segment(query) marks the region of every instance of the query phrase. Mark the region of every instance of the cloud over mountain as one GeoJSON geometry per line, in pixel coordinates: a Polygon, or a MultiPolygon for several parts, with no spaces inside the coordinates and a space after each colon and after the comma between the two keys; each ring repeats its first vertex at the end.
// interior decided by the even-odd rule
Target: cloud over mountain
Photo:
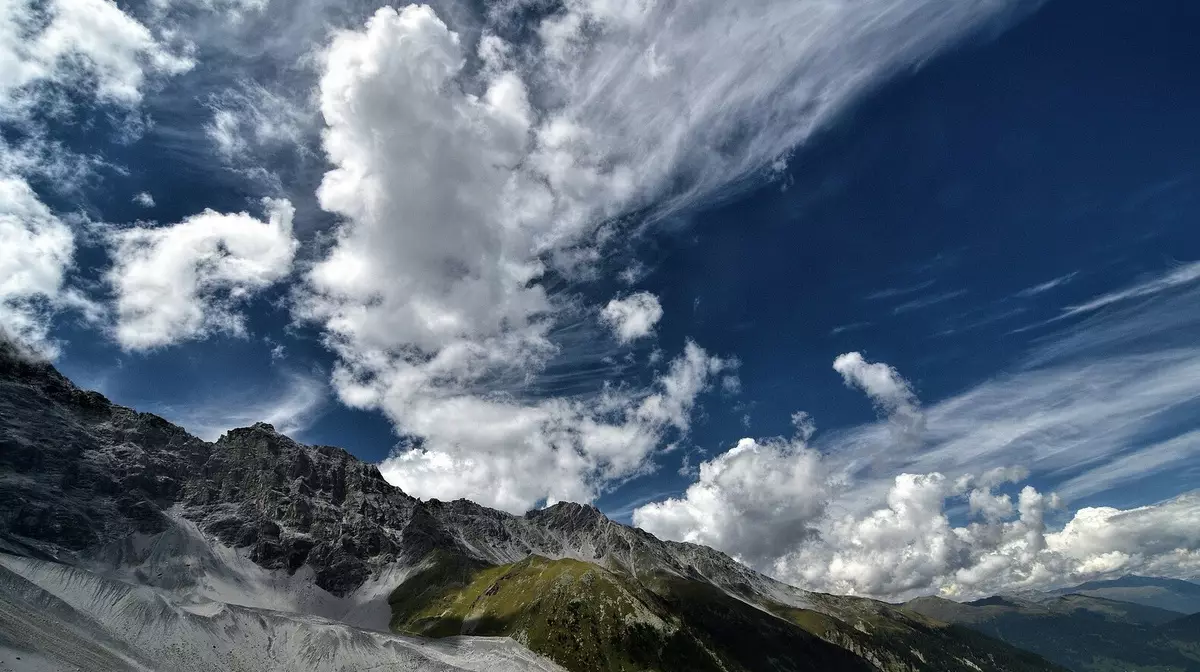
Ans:
{"type": "MultiPolygon", "coordinates": [[[[795,441],[746,439],[700,466],[699,477],[682,498],[647,504],[634,511],[634,523],[666,538],[704,543],[738,556],[780,579],[819,590],[901,600],[931,592],[971,598],[1011,590],[1046,588],[1113,574],[1192,576],[1200,569],[1200,536],[1195,531],[1200,515],[1200,499],[1194,491],[1156,504],[1124,510],[1112,507],[1078,508],[1062,526],[1052,527],[1047,518],[1066,507],[1060,496],[1025,485],[1013,494],[997,490],[1027,480],[1030,470],[1021,464],[976,471],[964,464],[953,477],[938,471],[896,474],[877,506],[873,489],[882,479],[867,472],[844,470],[862,456],[861,447],[844,435],[825,445],[827,455],[795,441]]],[[[882,363],[867,364],[856,352],[836,358],[835,369],[883,408],[902,415],[919,406],[914,394],[894,368],[882,363]]],[[[911,459],[890,454],[898,437],[887,430],[871,439],[871,450],[883,452],[880,464],[927,465],[940,448],[911,459]]],[[[937,445],[942,417],[940,405],[931,409],[929,430],[937,445]]],[[[962,453],[952,462],[940,462],[943,466],[962,465],[962,453]]],[[[1079,380],[1060,374],[1055,381],[1079,380]]],[[[1191,444],[1175,441],[1172,450],[1191,444]]],[[[997,458],[1014,460],[1010,452],[997,458]]]]}
{"type": "Polygon", "coordinates": [[[13,336],[43,352],[52,353],[55,347],[50,343],[49,328],[50,315],[64,300],[64,275],[73,262],[74,238],[71,229],[51,212],[39,199],[24,179],[14,176],[0,178],[0,237],[5,243],[7,252],[0,257],[0,319],[13,336]]]}
{"type": "MultiPolygon", "coordinates": [[[[1195,575],[1197,543],[1184,524],[1196,514],[1188,480],[1200,450],[1194,419],[1200,391],[1200,265],[1185,261],[1161,270],[1163,255],[1186,255],[1195,241],[1172,227],[1189,195],[1166,204],[1147,247],[1111,233],[1133,224],[1098,226],[1096,249],[1037,238],[1035,229],[1096,212],[1153,214],[1141,204],[1161,193],[1194,192],[1191,176],[1134,175],[1126,202],[1101,204],[1115,174],[1078,179],[1080,192],[1021,182],[1021,193],[1069,193],[1061,210],[1036,201],[1016,242],[1047,242],[1044,260],[1019,249],[993,266],[948,271],[1003,248],[1002,226],[967,226],[982,195],[1036,172],[977,146],[978,118],[955,125],[953,109],[992,109],[1025,76],[981,78],[995,53],[938,72],[863,112],[872,132],[860,137],[844,111],[966,41],[973,51],[1046,3],[1035,0],[765,0],[758,2],[603,0],[407,4],[266,0],[8,1],[0,30],[0,326],[43,353],[79,352],[73,365],[95,380],[127,367],[133,384],[178,375],[176,419],[210,436],[256,414],[297,431],[328,410],[391,482],[422,498],[469,498],[517,513],[563,499],[612,504],[658,535],[713,545],[780,577],[824,589],[893,597],[934,590],[964,595],[1127,571],[1195,575]],[[766,436],[795,409],[823,405],[820,436],[803,415],[792,436],[766,436]],[[940,91],[957,76],[966,80],[965,106],[944,105],[940,91]],[[954,340],[967,319],[987,338],[954,340]],[[908,217],[915,202],[947,222],[908,217]],[[882,235],[903,224],[931,237],[882,235]],[[1122,488],[1121,509],[1101,506],[1122,488]]],[[[1064,129],[1056,118],[1039,126],[1024,107],[997,118],[997,137],[1042,146],[1064,129]]]]}

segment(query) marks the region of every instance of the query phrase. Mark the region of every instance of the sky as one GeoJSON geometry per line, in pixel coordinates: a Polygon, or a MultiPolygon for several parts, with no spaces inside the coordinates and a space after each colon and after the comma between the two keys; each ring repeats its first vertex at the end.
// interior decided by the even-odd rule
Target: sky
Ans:
{"type": "Polygon", "coordinates": [[[414,497],[467,499],[516,513],[560,501],[592,502],[611,517],[667,538],[709,544],[774,577],[810,589],[896,600],[929,593],[968,598],[1132,573],[1200,577],[1200,228],[1200,96],[1195,3],[1100,0],[765,0],[755,3],[654,0],[449,0],[428,5],[312,0],[0,0],[0,326],[81,384],[215,441],[227,429],[263,421],[303,442],[344,446],[414,497]]]}

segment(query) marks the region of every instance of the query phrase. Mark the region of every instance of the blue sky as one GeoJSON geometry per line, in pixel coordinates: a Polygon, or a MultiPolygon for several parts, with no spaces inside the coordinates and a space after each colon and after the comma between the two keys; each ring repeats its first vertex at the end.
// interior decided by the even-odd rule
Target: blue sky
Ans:
{"type": "Polygon", "coordinates": [[[895,597],[926,592],[968,595],[1138,570],[1193,578],[1200,570],[1200,538],[1173,524],[1200,516],[1193,490],[1200,474],[1196,326],[1200,319],[1200,180],[1198,9],[1188,2],[975,2],[764,3],[760,14],[699,3],[440,4],[430,8],[200,1],[118,6],[126,20],[146,30],[111,48],[144,72],[136,97],[103,94],[130,70],[39,62],[22,47],[37,31],[2,35],[39,79],[4,86],[5,175],[26,183],[74,236],[74,256],[58,284],[9,289],[6,319],[31,316],[43,328],[23,332],[77,382],[214,439],[225,429],[266,419],[304,442],[342,445],[420,497],[467,497],[516,511],[560,498],[590,499],[612,516],[664,536],[714,545],[786,580],[835,591],[895,597]],[[161,316],[175,306],[197,309],[190,327],[161,316]],[[179,297],[179,277],[197,284],[179,297]]]}

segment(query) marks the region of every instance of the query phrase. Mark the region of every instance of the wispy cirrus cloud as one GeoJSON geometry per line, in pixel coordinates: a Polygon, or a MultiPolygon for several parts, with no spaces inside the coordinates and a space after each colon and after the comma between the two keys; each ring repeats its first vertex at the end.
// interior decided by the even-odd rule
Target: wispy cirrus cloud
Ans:
{"type": "MultiPolygon", "coordinates": [[[[1143,302],[1106,301],[1112,308],[1040,340],[1019,365],[958,394],[918,407],[913,392],[894,368],[850,354],[838,358],[834,368],[884,409],[919,408],[923,421],[916,450],[898,450],[891,419],[820,436],[793,454],[775,452],[772,466],[760,469],[740,456],[763,442],[751,440],[700,465],[699,478],[683,496],[645,505],[634,512],[634,521],[667,538],[701,540],[752,562],[783,579],[809,588],[897,599],[935,592],[968,597],[1026,588],[1039,588],[1132,571],[1189,578],[1200,574],[1200,494],[1186,492],[1125,510],[1108,507],[1071,508],[1073,502],[1106,496],[1147,479],[1170,477],[1200,456],[1200,439],[1191,419],[1200,403],[1200,350],[1192,336],[1200,325],[1200,287],[1175,281],[1173,291],[1143,302]],[[767,500],[780,509],[775,516],[745,516],[736,535],[723,530],[713,522],[767,500]],[[812,529],[818,533],[765,550],[742,539],[781,538],[794,529],[812,529]],[[722,486],[722,475],[733,462],[743,464],[736,481],[762,484],[753,490],[722,486]],[[807,482],[776,482],[767,477],[804,465],[807,482]],[[1064,508],[1070,512],[1065,524],[1055,528],[1049,520],[1064,508]],[[969,524],[955,523],[952,508],[967,514],[969,524]],[[813,503],[811,492],[828,493],[813,503]]],[[[1143,283],[1105,296],[1150,296],[1146,289],[1163,283],[1143,283]]],[[[1173,487],[1187,488],[1186,477],[1173,487]]]]}
{"type": "MultiPolygon", "coordinates": [[[[890,459],[890,470],[920,473],[936,471],[952,475],[975,469],[1021,464],[1036,476],[1055,483],[1072,482],[1066,492],[1073,499],[1101,494],[1112,481],[1101,476],[1105,469],[1120,469],[1130,478],[1136,452],[1162,444],[1146,456],[1144,475],[1158,473],[1154,463],[1191,445],[1184,437],[1192,430],[1186,421],[1190,406],[1200,399],[1200,350],[1188,335],[1200,326],[1200,287],[1179,285],[1176,292],[1129,304],[1112,304],[1112,309],[1039,338],[1016,366],[957,395],[924,406],[923,449],[913,454],[885,451],[891,438],[885,425],[869,425],[824,436],[818,443],[843,469],[857,470],[869,460],[890,459]]],[[[866,500],[881,497],[886,486],[862,480],[860,496],[866,500]]]]}
{"type": "Polygon", "coordinates": [[[874,301],[899,297],[916,293],[929,288],[936,284],[936,280],[928,280],[915,284],[895,287],[891,287],[873,292],[863,297],[869,301],[874,301]]]}
{"type": "Polygon", "coordinates": [[[930,307],[956,299],[967,294],[969,290],[963,289],[958,289],[939,293],[927,296],[918,297],[901,303],[893,307],[892,314],[897,315],[930,307]]]}
{"type": "Polygon", "coordinates": [[[1166,273],[1140,283],[1096,297],[1083,303],[1068,307],[1063,316],[1073,316],[1094,311],[1133,299],[1149,296],[1200,280],[1200,261],[1178,265],[1166,273]]]}
{"type": "Polygon", "coordinates": [[[1026,298],[1033,297],[1064,285],[1072,281],[1079,273],[1076,271],[1056,277],[1052,279],[1026,288],[1016,293],[1016,297],[1026,298]]]}
{"type": "Polygon", "coordinates": [[[860,330],[870,327],[874,323],[863,321],[859,322],[855,322],[837,326],[830,330],[830,336],[836,336],[843,333],[860,330]]]}
{"type": "Polygon", "coordinates": [[[303,432],[317,420],[332,399],[326,373],[318,371],[304,371],[293,369],[281,369],[275,380],[257,383],[240,392],[227,392],[210,399],[198,398],[180,406],[150,407],[155,411],[203,439],[213,441],[228,430],[263,422],[273,425],[278,432],[303,441],[303,432]]]}
{"type": "Polygon", "coordinates": [[[1133,447],[1104,462],[1099,466],[1092,465],[1084,469],[1082,473],[1058,485],[1056,489],[1063,497],[1069,500],[1099,493],[1104,493],[1118,487],[1127,487],[1170,470],[1182,468],[1198,469],[1195,465],[1200,455],[1200,431],[1190,431],[1164,441],[1143,446],[1133,447]]]}

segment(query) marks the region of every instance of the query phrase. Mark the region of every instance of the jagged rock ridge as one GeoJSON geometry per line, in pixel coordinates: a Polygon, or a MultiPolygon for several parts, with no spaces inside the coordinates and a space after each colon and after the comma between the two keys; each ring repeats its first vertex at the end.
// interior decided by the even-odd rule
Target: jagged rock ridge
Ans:
{"type": "MultiPolygon", "coordinates": [[[[379,630],[394,619],[395,591],[409,590],[408,578],[444,560],[470,568],[504,567],[531,557],[586,562],[606,572],[639,612],[651,613],[670,637],[648,643],[641,635],[636,646],[659,649],[647,658],[661,669],[675,659],[662,653],[683,627],[717,669],[811,669],[816,660],[844,660],[830,669],[858,669],[862,663],[883,670],[945,669],[925,661],[946,660],[983,671],[1055,669],[1044,662],[982,638],[969,638],[876,602],[812,594],[774,581],[704,546],[663,541],[643,531],[615,523],[590,506],[564,503],[518,517],[467,501],[419,501],[387,483],[376,468],[335,447],[301,445],[264,424],[233,430],[210,444],[159,417],[112,404],[100,394],[81,390],[47,364],[21,357],[11,346],[0,343],[0,552],[87,571],[104,580],[144,586],[205,613],[213,602],[322,617],[379,630]],[[773,633],[769,639],[739,638],[726,619],[736,611],[742,632],[773,633]],[[782,652],[765,662],[742,639],[782,652]]],[[[528,642],[528,631],[500,628],[487,634],[510,635],[528,642]]],[[[454,585],[439,586],[438,599],[458,600],[454,585]]],[[[599,575],[586,569],[574,573],[586,588],[599,575]]],[[[578,618],[579,599],[560,603],[578,618]]],[[[536,600],[520,608],[538,610],[549,606],[536,600]]],[[[565,634],[555,630],[548,638],[559,642],[565,634]]],[[[560,623],[553,614],[536,622],[560,623]]],[[[512,622],[533,621],[517,614],[512,622]]]]}
{"type": "Polygon", "coordinates": [[[160,512],[176,505],[180,516],[231,547],[248,549],[249,558],[262,567],[293,572],[306,564],[315,571],[317,585],[335,595],[347,595],[385,567],[398,563],[413,565],[437,548],[495,564],[512,562],[532,554],[586,560],[637,574],[642,567],[704,577],[727,586],[785,589],[718,552],[702,546],[662,541],[640,530],[612,522],[592,506],[564,503],[517,517],[464,500],[421,502],[384,481],[377,468],[336,447],[301,445],[263,423],[230,431],[214,443],[204,442],[158,416],[113,405],[99,393],[82,391],[48,365],[7,357],[0,360],[0,415],[6,420],[0,438],[0,484],[16,505],[0,509],[0,543],[34,557],[55,558],[117,543],[135,533],[160,534],[169,523],[160,512]]]}

